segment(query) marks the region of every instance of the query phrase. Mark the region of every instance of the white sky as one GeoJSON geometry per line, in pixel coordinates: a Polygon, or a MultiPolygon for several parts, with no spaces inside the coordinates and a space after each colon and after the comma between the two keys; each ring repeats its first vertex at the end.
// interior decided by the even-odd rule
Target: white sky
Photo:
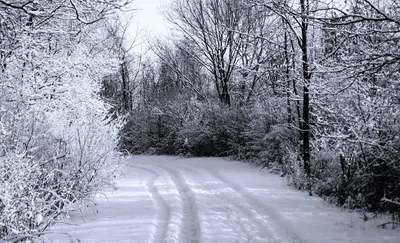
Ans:
{"type": "Polygon", "coordinates": [[[168,22],[162,17],[161,10],[164,7],[173,0],[133,0],[130,8],[136,10],[130,13],[133,17],[131,21],[129,29],[130,35],[132,40],[136,38],[139,32],[140,39],[134,43],[140,44],[133,49],[138,53],[148,52],[147,51],[149,47],[149,42],[151,42],[154,37],[161,38],[164,36],[168,35],[168,22]]]}
{"type": "Polygon", "coordinates": [[[138,24],[142,28],[146,28],[150,32],[155,35],[160,34],[166,34],[166,20],[164,20],[161,14],[160,9],[161,7],[166,5],[171,0],[134,0],[132,4],[133,8],[137,9],[133,14],[135,23],[133,23],[133,27],[138,24]]]}

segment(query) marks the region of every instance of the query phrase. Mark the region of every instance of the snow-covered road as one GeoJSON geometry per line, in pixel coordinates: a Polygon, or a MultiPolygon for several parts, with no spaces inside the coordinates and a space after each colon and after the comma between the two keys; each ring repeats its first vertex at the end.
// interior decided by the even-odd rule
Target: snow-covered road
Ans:
{"type": "MultiPolygon", "coordinates": [[[[104,190],[105,195],[98,196],[97,214],[90,208],[85,213],[85,218],[72,214],[67,225],[59,225],[51,231],[67,233],[79,239],[82,243],[101,242],[155,242],[199,243],[204,242],[216,243],[251,242],[301,242],[318,243],[341,242],[400,242],[400,234],[397,230],[377,229],[376,224],[384,219],[364,222],[359,214],[345,212],[329,205],[316,197],[310,197],[305,193],[287,187],[284,179],[277,176],[259,172],[255,167],[241,163],[218,159],[197,158],[193,159],[159,156],[138,156],[128,159],[125,178],[118,183],[118,190],[104,190]]],[[[69,237],[65,234],[48,235],[55,242],[69,242],[69,237]]]]}

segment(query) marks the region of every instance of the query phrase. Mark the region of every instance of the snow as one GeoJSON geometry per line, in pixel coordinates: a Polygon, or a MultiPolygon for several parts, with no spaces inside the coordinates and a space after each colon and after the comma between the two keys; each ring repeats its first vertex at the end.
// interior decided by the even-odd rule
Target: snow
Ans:
{"type": "Polygon", "coordinates": [[[376,228],[378,224],[388,221],[388,218],[381,217],[364,222],[361,215],[355,212],[348,212],[337,208],[316,197],[310,197],[307,193],[295,190],[287,186],[284,178],[267,173],[262,173],[256,168],[247,164],[222,159],[206,158],[184,159],[186,158],[159,156],[136,156],[128,159],[124,179],[120,180],[116,191],[112,189],[105,190],[103,195],[98,196],[96,209],[86,208],[83,219],[78,212],[72,213],[66,224],[57,225],[50,230],[53,234],[46,236],[54,242],[68,242],[70,234],[83,242],[167,242],[192,243],[208,242],[212,243],[225,242],[307,242],[311,243],[348,242],[360,243],[377,242],[400,242],[400,232],[396,230],[376,228]]]}

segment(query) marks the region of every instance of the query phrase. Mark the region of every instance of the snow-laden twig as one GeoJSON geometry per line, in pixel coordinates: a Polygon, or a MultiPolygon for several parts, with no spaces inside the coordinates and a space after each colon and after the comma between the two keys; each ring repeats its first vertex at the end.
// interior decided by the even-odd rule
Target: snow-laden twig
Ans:
{"type": "Polygon", "coordinates": [[[390,203],[400,206],[400,202],[399,201],[391,200],[387,198],[382,198],[381,201],[390,203]]]}

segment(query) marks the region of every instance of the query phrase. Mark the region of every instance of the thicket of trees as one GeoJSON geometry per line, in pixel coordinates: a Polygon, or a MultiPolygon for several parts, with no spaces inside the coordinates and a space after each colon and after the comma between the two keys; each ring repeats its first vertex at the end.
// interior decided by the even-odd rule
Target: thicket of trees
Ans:
{"type": "Polygon", "coordinates": [[[127,6],[125,1],[113,0],[104,1],[100,0],[83,1],[79,0],[44,0],[38,1],[24,0],[0,1],[0,239],[9,242],[30,242],[41,237],[50,226],[66,212],[88,204],[96,193],[104,186],[113,182],[120,164],[116,150],[118,130],[116,122],[105,119],[109,108],[100,98],[99,94],[103,79],[118,72],[118,68],[121,64],[121,57],[113,51],[113,47],[118,41],[118,36],[112,34],[116,12],[127,6]]]}
{"type": "Polygon", "coordinates": [[[165,11],[166,18],[174,25],[176,33],[172,42],[164,43],[160,41],[152,46],[158,62],[136,61],[131,68],[138,71],[124,71],[130,83],[120,80],[110,102],[127,120],[119,133],[119,146],[122,152],[165,154],[193,156],[229,156],[254,162],[284,173],[296,187],[316,193],[333,202],[347,207],[370,211],[398,213],[400,209],[400,95],[399,71],[400,61],[400,1],[359,0],[345,1],[279,0],[175,0],[165,11]]]}

